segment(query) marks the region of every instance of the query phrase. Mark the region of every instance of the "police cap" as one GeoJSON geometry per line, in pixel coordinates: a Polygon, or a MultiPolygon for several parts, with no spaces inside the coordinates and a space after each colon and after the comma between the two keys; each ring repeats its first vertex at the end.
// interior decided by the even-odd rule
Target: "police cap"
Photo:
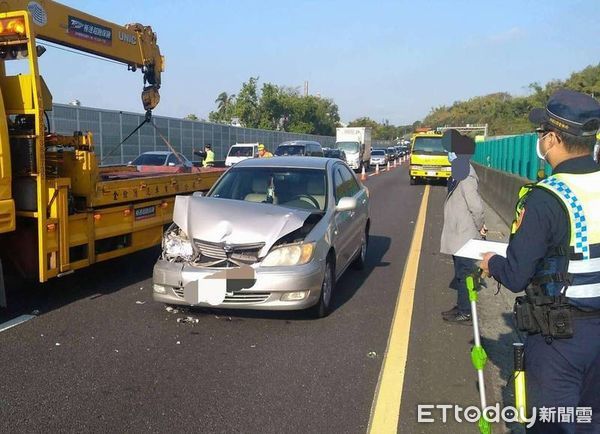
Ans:
{"type": "Polygon", "coordinates": [[[545,108],[537,108],[532,110],[529,115],[529,120],[533,123],[540,126],[547,126],[578,136],[594,136],[600,126],[600,103],[590,96],[582,93],[566,89],[560,89],[551,95],[545,108]]]}

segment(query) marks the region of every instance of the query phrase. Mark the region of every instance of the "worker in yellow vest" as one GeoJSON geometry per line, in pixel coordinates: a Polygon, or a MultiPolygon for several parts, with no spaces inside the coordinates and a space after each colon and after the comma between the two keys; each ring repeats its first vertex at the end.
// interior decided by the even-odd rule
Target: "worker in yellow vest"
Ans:
{"type": "Polygon", "coordinates": [[[273,157],[273,154],[270,152],[265,147],[262,143],[258,145],[258,152],[259,158],[268,158],[273,157]]]}
{"type": "Polygon", "coordinates": [[[215,163],[215,157],[211,144],[206,144],[205,146],[205,150],[206,156],[203,161],[203,167],[213,167],[215,163]]]}

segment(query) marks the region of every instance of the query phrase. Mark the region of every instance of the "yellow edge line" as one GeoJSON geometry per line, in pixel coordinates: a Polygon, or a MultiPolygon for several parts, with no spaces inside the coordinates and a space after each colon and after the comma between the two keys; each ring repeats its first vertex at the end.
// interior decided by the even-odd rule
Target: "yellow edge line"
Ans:
{"type": "Polygon", "coordinates": [[[400,288],[387,345],[371,411],[368,432],[373,434],[390,433],[397,433],[409,341],[414,298],[422,243],[424,232],[430,186],[427,184],[424,191],[400,288]]]}

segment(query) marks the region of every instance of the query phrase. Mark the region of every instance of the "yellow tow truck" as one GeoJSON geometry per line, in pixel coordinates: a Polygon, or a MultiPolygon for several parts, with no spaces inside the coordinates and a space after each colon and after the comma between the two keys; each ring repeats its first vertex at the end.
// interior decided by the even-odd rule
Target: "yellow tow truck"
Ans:
{"type": "MultiPolygon", "coordinates": [[[[51,133],[46,111],[52,110],[52,96],[39,71],[38,58],[46,48],[35,41],[42,40],[122,63],[132,71],[141,70],[144,82],[142,97],[147,121],[152,123],[151,112],[158,103],[164,61],[151,27],[135,24],[120,26],[50,0],[7,0],[0,3],[0,259],[9,260],[22,275],[44,282],[51,278],[68,274],[97,262],[125,255],[160,243],[164,225],[171,223],[175,195],[208,190],[223,172],[219,168],[188,168],[186,173],[143,173],[130,166],[100,167],[96,157],[91,133],[75,132],[71,137],[51,133]],[[21,62],[20,75],[7,75],[6,62],[21,62]]],[[[6,305],[1,266],[0,261],[0,306],[6,305]]]]}
{"type": "Polygon", "coordinates": [[[451,164],[448,158],[448,152],[442,147],[442,134],[432,130],[414,133],[411,139],[411,145],[410,166],[409,170],[410,178],[410,184],[415,185],[422,180],[447,180],[451,174],[451,164]]]}

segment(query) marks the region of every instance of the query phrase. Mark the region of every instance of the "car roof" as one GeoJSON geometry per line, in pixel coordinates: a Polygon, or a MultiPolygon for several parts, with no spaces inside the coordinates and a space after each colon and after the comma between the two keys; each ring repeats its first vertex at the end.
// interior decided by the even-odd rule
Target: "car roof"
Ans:
{"type": "Polygon", "coordinates": [[[245,147],[258,146],[258,143],[237,143],[231,146],[232,147],[245,147]]]}
{"type": "Polygon", "coordinates": [[[293,156],[289,157],[281,156],[282,157],[276,156],[277,157],[248,159],[236,164],[235,168],[246,167],[277,167],[298,168],[321,169],[326,169],[328,163],[331,163],[331,159],[322,157],[309,157],[293,156]]]}
{"type": "Polygon", "coordinates": [[[278,147],[281,146],[304,145],[309,144],[315,144],[320,146],[322,145],[318,142],[314,141],[300,140],[294,140],[290,141],[286,141],[279,144],[278,147]]]}
{"type": "Polygon", "coordinates": [[[159,155],[164,156],[172,154],[172,152],[170,151],[149,151],[141,154],[139,155],[159,155]]]}

